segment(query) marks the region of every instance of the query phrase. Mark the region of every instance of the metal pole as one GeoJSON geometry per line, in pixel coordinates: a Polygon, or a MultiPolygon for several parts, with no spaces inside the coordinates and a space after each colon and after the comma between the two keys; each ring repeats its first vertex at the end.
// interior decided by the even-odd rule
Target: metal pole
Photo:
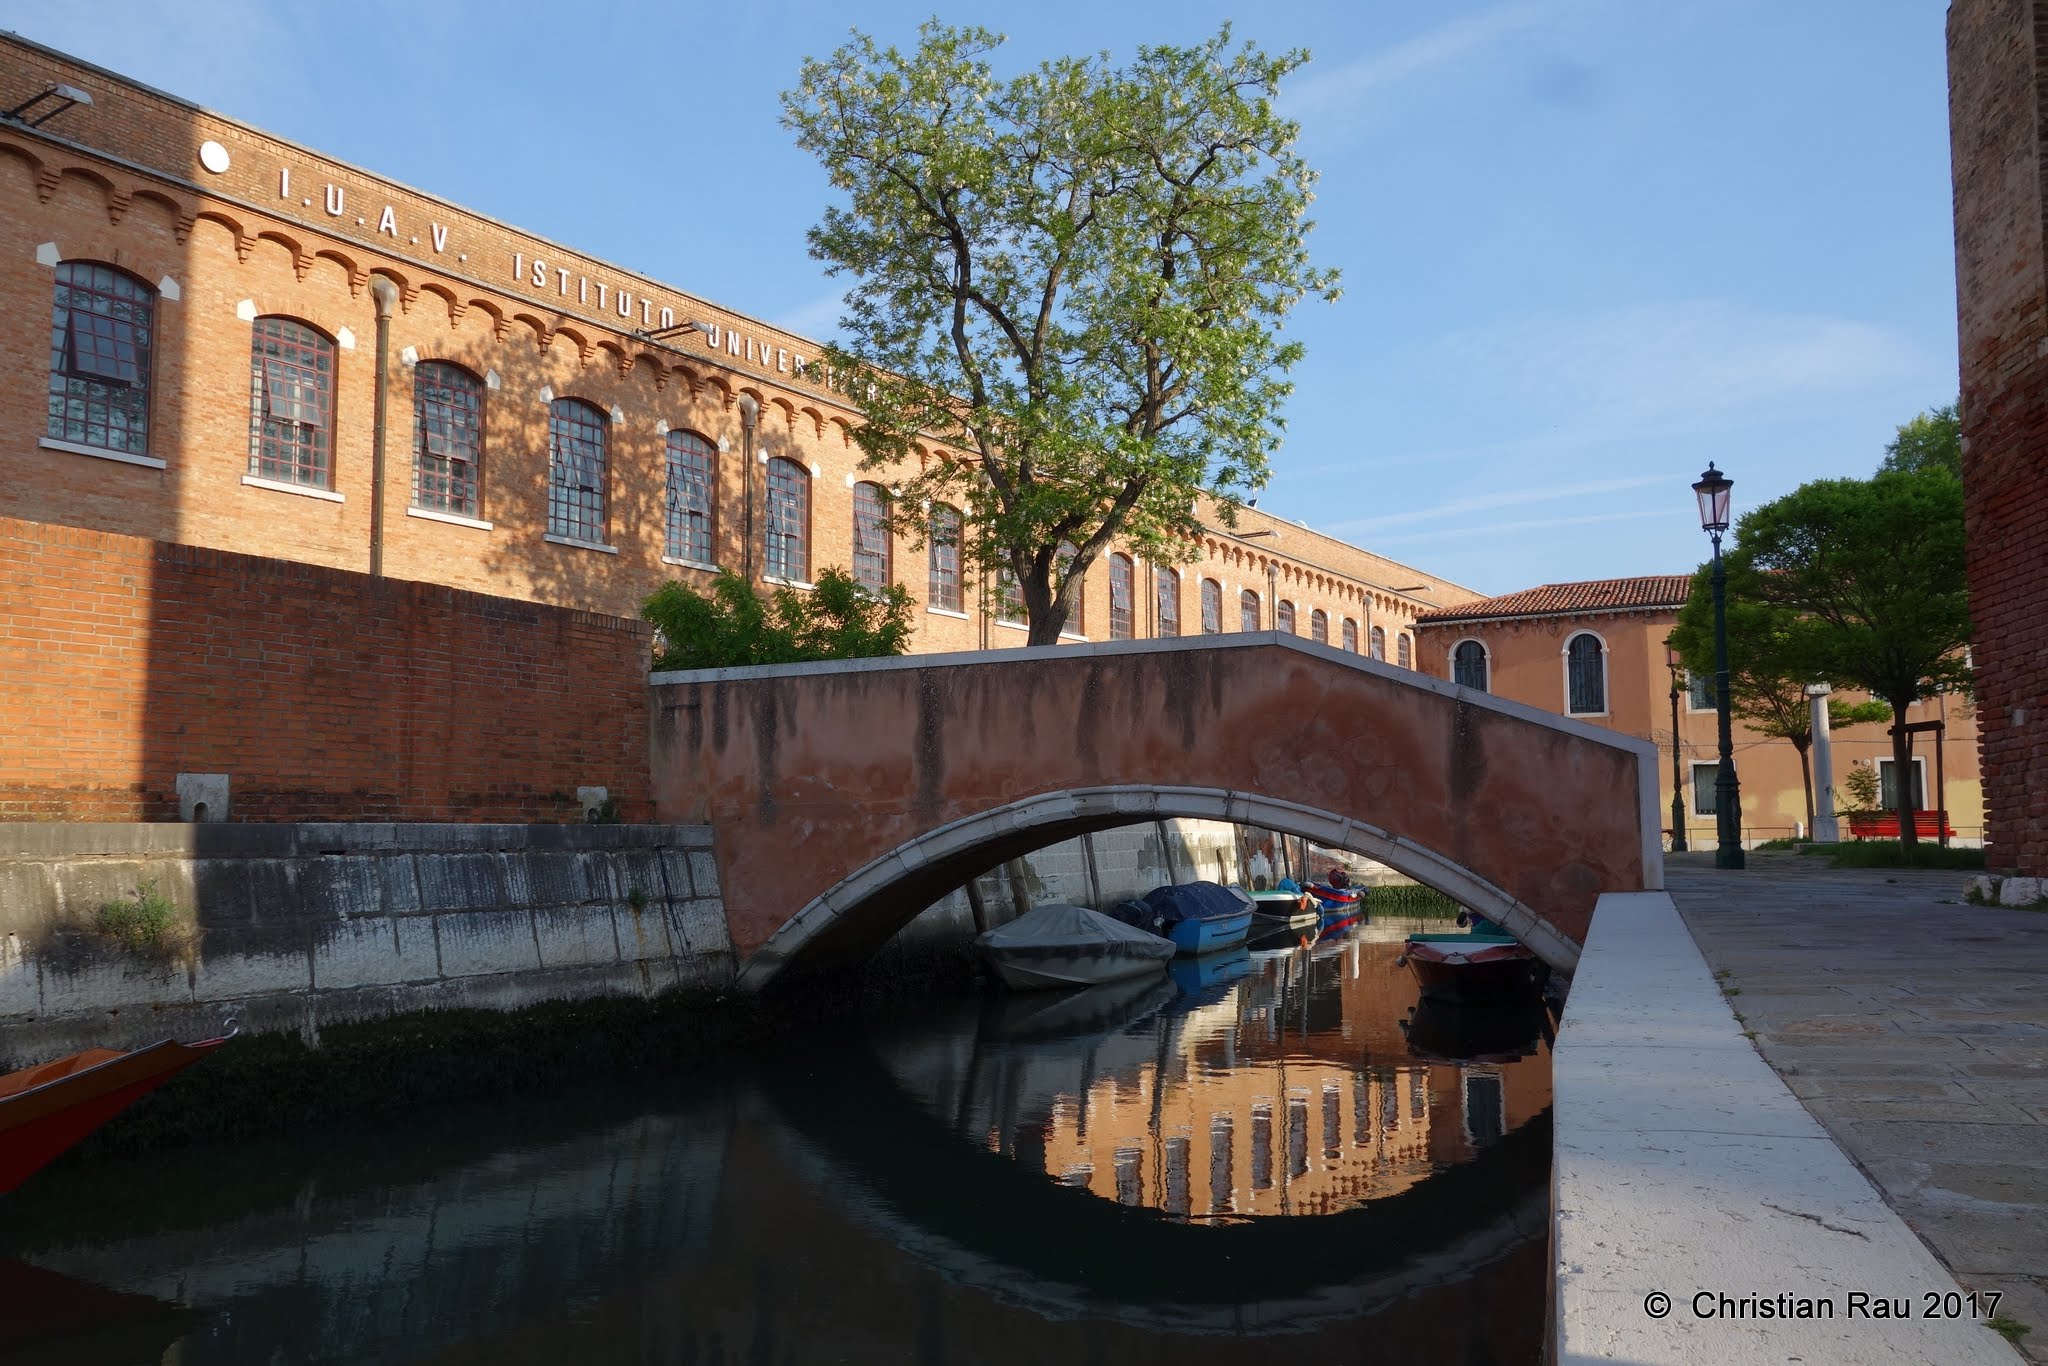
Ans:
{"type": "Polygon", "coordinates": [[[1716,658],[1719,761],[1716,783],[1716,807],[1718,838],[1715,863],[1718,869],[1744,869],[1746,861],[1741,839],[1741,819],[1739,785],[1733,760],[1731,707],[1725,600],[1725,570],[1719,533],[1712,535],[1714,555],[1712,577],[1716,658]]]}
{"type": "Polygon", "coordinates": [[[1671,690],[1673,785],[1671,808],[1672,824],[1671,848],[1673,852],[1689,852],[1685,827],[1685,804],[1683,800],[1682,765],[1682,747],[1679,729],[1679,706],[1680,690],[1677,671],[1673,669],[1671,690]]]}

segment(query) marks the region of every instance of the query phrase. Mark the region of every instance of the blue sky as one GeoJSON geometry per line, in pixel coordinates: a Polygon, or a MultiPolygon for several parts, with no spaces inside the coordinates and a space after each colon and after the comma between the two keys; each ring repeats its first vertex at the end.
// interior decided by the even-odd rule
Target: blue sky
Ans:
{"type": "MultiPolygon", "coordinates": [[[[1284,447],[1260,506],[1494,594],[1545,582],[1689,570],[1706,552],[1687,487],[1711,457],[1733,476],[1738,511],[1814,478],[1869,473],[1897,423],[1957,392],[1943,13],[1937,0],[1363,0],[1347,5],[1047,2],[1024,7],[956,3],[939,14],[1007,33],[1006,61],[1204,37],[1225,19],[1266,48],[1309,47],[1315,59],[1282,95],[1321,180],[1313,254],[1345,272],[1343,300],[1298,309],[1291,330],[1307,344],[1284,447]]],[[[323,6],[204,0],[181,5],[12,0],[0,25],[747,313],[816,337],[832,328],[840,290],[808,256],[804,236],[827,196],[823,176],[779,128],[777,99],[804,56],[836,48],[849,24],[907,44],[931,5],[771,3],[568,6],[364,3],[323,6]]]]}

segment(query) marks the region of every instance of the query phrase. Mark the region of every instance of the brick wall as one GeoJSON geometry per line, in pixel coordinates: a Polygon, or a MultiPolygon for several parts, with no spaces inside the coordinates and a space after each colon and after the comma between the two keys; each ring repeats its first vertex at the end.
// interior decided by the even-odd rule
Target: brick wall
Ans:
{"type": "Polygon", "coordinates": [[[236,820],[556,821],[580,819],[576,786],[608,786],[627,820],[649,816],[645,671],[650,635],[644,623],[436,586],[93,531],[0,518],[0,820],[176,820],[176,773],[229,773],[236,820]]]}
{"type": "Polygon", "coordinates": [[[2041,0],[1954,0],[1948,27],[1966,514],[1983,774],[1993,870],[2048,876],[2048,268],[2043,268],[2048,212],[2042,166],[2048,123],[2048,4],[2041,0]]]}

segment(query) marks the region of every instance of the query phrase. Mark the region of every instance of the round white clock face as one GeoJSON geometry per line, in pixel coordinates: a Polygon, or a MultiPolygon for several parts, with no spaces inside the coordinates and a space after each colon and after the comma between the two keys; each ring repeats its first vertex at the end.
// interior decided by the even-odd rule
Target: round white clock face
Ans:
{"type": "Polygon", "coordinates": [[[200,145],[198,156],[201,164],[207,171],[217,174],[225,172],[230,167],[230,157],[226,148],[220,142],[209,140],[200,145]]]}

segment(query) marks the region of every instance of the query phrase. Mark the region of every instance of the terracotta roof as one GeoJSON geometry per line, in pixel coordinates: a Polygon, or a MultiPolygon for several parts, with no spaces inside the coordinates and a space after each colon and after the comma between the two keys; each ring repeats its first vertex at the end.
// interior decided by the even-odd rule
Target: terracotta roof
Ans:
{"type": "Polygon", "coordinates": [[[1690,593],[1691,575],[1659,575],[1631,578],[1548,585],[1422,613],[1416,619],[1417,626],[1480,619],[1654,609],[1675,609],[1683,605],[1690,593]]]}

